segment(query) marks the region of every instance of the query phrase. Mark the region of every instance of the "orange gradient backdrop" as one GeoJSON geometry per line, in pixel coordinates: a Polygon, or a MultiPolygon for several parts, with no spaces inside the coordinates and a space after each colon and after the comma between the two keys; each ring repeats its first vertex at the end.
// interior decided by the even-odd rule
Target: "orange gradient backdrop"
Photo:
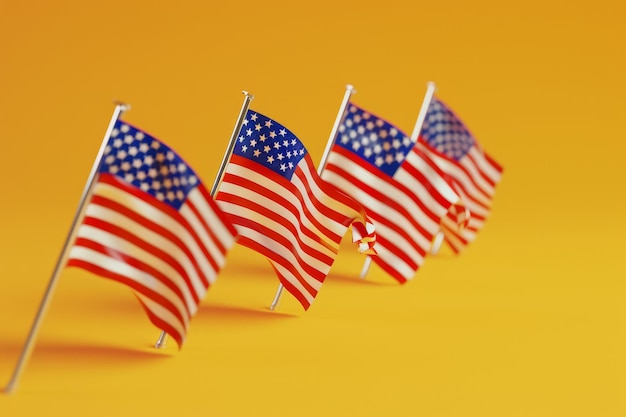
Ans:
{"type": "Polygon", "coordinates": [[[458,257],[446,250],[428,258],[412,282],[401,286],[374,266],[363,282],[357,278],[363,259],[346,244],[311,309],[305,313],[288,293],[274,313],[267,309],[278,283],[267,261],[241,246],[228,253],[228,263],[192,321],[186,344],[179,352],[172,341],[164,351],[151,348],[158,335],[129,289],[78,269],[66,269],[61,276],[25,371],[14,394],[0,394],[0,416],[156,415],[273,416],[626,416],[624,268],[624,116],[626,91],[625,6],[620,1],[441,2],[375,1],[177,1],[5,1],[0,2],[0,191],[0,388],[9,380],[73,218],[84,185],[113,110],[113,99],[132,104],[124,119],[148,131],[177,150],[206,182],[212,184],[243,99],[242,89],[256,95],[251,108],[277,119],[304,140],[315,162],[320,159],[347,84],[356,86],[354,101],[411,133],[428,80],[437,82],[437,94],[458,113],[489,153],[505,167],[490,219],[474,244],[458,257]]]}

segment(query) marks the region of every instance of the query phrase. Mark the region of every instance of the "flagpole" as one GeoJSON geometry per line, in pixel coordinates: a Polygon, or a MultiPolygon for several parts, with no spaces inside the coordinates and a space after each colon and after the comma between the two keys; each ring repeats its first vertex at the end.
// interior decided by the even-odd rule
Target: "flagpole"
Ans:
{"type": "MultiPolygon", "coordinates": [[[[417,142],[422,129],[429,106],[435,91],[436,91],[436,85],[433,81],[427,83],[427,88],[420,112],[416,121],[411,137],[413,143],[417,142]]],[[[432,255],[436,255],[440,249],[444,239],[444,234],[440,229],[434,237],[432,246],[430,251],[432,255]]]]}
{"type": "MultiPolygon", "coordinates": [[[[319,165],[318,166],[317,172],[320,177],[325,166],[334,142],[336,134],[346,109],[347,105],[352,94],[357,92],[351,84],[347,84],[345,93],[337,116],[332,129],[319,165]]],[[[274,298],[269,308],[272,312],[274,310],[278,303],[284,288],[283,284],[280,283],[274,298]]]]}
{"type": "Polygon", "coordinates": [[[62,269],[65,265],[70,247],[74,240],[77,232],[77,226],[84,216],[85,204],[92,195],[94,181],[96,176],[111,133],[117,121],[122,114],[130,109],[129,105],[120,102],[116,102],[116,107],[103,139],[89,176],[82,193],[77,210],[73,219],[70,230],[67,235],[60,255],[57,261],[45,292],[30,330],[26,341],[13,373],[11,379],[5,388],[5,393],[11,393],[16,389],[19,379],[30,356],[34,347],[35,339],[55,288],[62,269]]]}
{"type": "MultiPolygon", "coordinates": [[[[220,165],[217,175],[210,191],[210,195],[214,198],[221,184],[227,166],[235,146],[237,137],[240,131],[251,101],[255,98],[246,91],[241,91],[244,95],[244,101],[230,139],[220,165]]],[[[163,330],[155,344],[155,348],[164,348],[166,340],[167,333],[163,330]]]]}

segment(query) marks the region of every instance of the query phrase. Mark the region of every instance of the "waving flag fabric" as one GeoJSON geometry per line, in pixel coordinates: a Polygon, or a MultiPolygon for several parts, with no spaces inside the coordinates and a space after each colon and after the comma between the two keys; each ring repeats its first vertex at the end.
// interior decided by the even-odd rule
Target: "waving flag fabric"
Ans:
{"type": "Polygon", "coordinates": [[[236,228],[240,236],[238,242],[266,256],[274,268],[279,279],[286,289],[297,298],[304,308],[308,309],[317,294],[337,255],[340,242],[348,227],[352,225],[354,242],[358,242],[361,253],[371,253],[374,241],[373,226],[369,224],[362,206],[319,178],[310,157],[301,141],[290,131],[274,120],[250,110],[247,114],[216,199],[222,209],[236,228]]]}
{"type": "Polygon", "coordinates": [[[118,120],[112,132],[101,163],[92,198],[87,207],[85,218],[77,233],[77,238],[70,252],[68,265],[80,267],[99,275],[118,281],[131,287],[153,323],[174,338],[180,347],[184,341],[189,322],[226,259],[225,254],[235,241],[236,231],[221,212],[196,174],[175,152],[157,139],[130,125],[118,120]]]}
{"type": "Polygon", "coordinates": [[[441,219],[449,212],[456,214],[455,223],[462,225],[466,220],[466,211],[459,197],[448,184],[442,172],[424,152],[424,144],[414,144],[406,134],[391,124],[354,104],[349,103],[340,125],[325,168],[321,175],[323,179],[331,183],[364,205],[377,230],[377,256],[371,259],[401,283],[412,278],[424,260],[434,235],[439,229],[441,219]]]}
{"type": "Polygon", "coordinates": [[[491,210],[496,185],[500,181],[503,169],[500,164],[487,154],[466,127],[447,106],[438,99],[433,97],[424,121],[419,140],[426,145],[433,160],[450,179],[456,191],[461,195],[472,215],[466,227],[460,231],[455,229],[453,223],[449,217],[443,218],[442,227],[446,241],[456,254],[462,250],[467,244],[475,239],[477,233],[482,227],[491,210]]]}

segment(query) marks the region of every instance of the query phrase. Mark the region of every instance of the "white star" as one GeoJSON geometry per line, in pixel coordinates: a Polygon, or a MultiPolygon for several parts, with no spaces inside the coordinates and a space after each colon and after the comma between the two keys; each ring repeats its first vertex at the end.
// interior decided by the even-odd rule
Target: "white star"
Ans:
{"type": "Polygon", "coordinates": [[[158,153],[156,156],[156,160],[161,163],[165,161],[165,155],[162,153],[158,153]]]}
{"type": "Polygon", "coordinates": [[[159,190],[161,188],[161,184],[160,181],[154,180],[151,185],[153,190],[159,190]]]}
{"type": "Polygon", "coordinates": [[[286,134],[286,131],[284,128],[280,130],[279,133],[283,138],[286,134]]]}
{"type": "Polygon", "coordinates": [[[260,157],[258,156],[262,153],[261,152],[259,149],[255,149],[253,153],[253,155],[256,157],[260,157]]]}
{"type": "Polygon", "coordinates": [[[178,172],[182,173],[186,171],[187,167],[185,164],[181,163],[180,162],[177,168],[178,172]]]}
{"type": "Polygon", "coordinates": [[[352,148],[354,151],[358,151],[358,150],[361,146],[362,145],[358,142],[356,141],[352,143],[352,148]]]}
{"type": "Polygon", "coordinates": [[[291,158],[292,157],[292,153],[291,151],[287,151],[286,156],[287,154],[287,158],[291,158]]]}
{"type": "Polygon", "coordinates": [[[283,142],[283,146],[287,147],[288,145],[289,147],[289,142],[288,140],[284,140],[283,142]]]}
{"type": "Polygon", "coordinates": [[[373,153],[371,149],[372,148],[366,148],[364,152],[364,156],[367,158],[369,158],[372,154],[373,153]]]}
{"type": "Polygon", "coordinates": [[[274,158],[270,155],[269,157],[268,155],[267,162],[271,164],[272,163],[274,162],[274,158]]]}
{"type": "Polygon", "coordinates": [[[395,158],[398,163],[401,163],[404,159],[404,154],[400,152],[399,151],[396,155],[396,158],[395,158]]]}
{"type": "Polygon", "coordinates": [[[151,146],[154,149],[159,149],[160,147],[160,143],[157,141],[152,141],[151,146]]]}
{"type": "Polygon", "coordinates": [[[137,131],[135,135],[135,138],[140,141],[145,137],[144,133],[139,131],[137,131]]]}
{"type": "Polygon", "coordinates": [[[383,149],[386,151],[389,151],[391,147],[391,144],[389,142],[385,142],[383,145],[383,149]]]}
{"type": "Polygon", "coordinates": [[[250,146],[255,147],[257,143],[257,141],[253,139],[250,142],[250,146]]]}
{"type": "Polygon", "coordinates": [[[272,122],[271,120],[267,120],[265,123],[265,126],[269,128],[272,126],[272,122]]]}
{"type": "Polygon", "coordinates": [[[168,191],[166,195],[168,200],[173,202],[176,197],[174,192],[172,191],[168,191]]]}
{"type": "Polygon", "coordinates": [[[267,139],[265,135],[266,134],[261,134],[259,137],[259,139],[261,142],[265,142],[266,138],[267,139]]]}
{"type": "Polygon", "coordinates": [[[274,147],[275,149],[279,149],[281,146],[279,142],[278,141],[274,143],[274,147]]]}
{"type": "Polygon", "coordinates": [[[135,156],[137,155],[138,151],[137,147],[131,146],[130,148],[129,146],[128,154],[134,157],[135,156]]]}
{"type": "Polygon", "coordinates": [[[254,121],[256,121],[258,117],[256,113],[251,115],[251,119],[254,121]]]}
{"type": "Polygon", "coordinates": [[[116,158],[114,157],[116,156],[110,155],[105,158],[105,162],[110,165],[114,162],[116,158]]]}
{"type": "Polygon", "coordinates": [[[280,153],[275,157],[279,160],[285,159],[284,158],[284,157],[282,153],[280,153]]]}
{"type": "Polygon", "coordinates": [[[178,200],[183,200],[184,196],[184,192],[180,190],[179,189],[176,193],[176,198],[177,196],[178,200]]]}
{"type": "Polygon", "coordinates": [[[381,127],[385,124],[384,123],[382,119],[377,119],[376,122],[376,126],[381,127]]]}
{"type": "Polygon", "coordinates": [[[398,133],[398,132],[396,128],[392,128],[389,130],[389,134],[393,137],[395,137],[398,133]]]}
{"type": "Polygon", "coordinates": [[[384,161],[382,157],[377,157],[375,161],[375,165],[379,167],[384,163],[384,161]]]}
{"type": "Polygon", "coordinates": [[[398,139],[394,139],[393,141],[393,145],[392,145],[395,149],[399,149],[401,147],[401,143],[398,139]]]}
{"type": "Polygon", "coordinates": [[[156,193],[156,197],[159,201],[163,201],[165,198],[164,194],[162,192],[158,192],[156,193]]]}
{"type": "Polygon", "coordinates": [[[134,179],[134,177],[131,173],[127,173],[124,178],[127,182],[132,183],[134,179]]]}
{"type": "Polygon", "coordinates": [[[155,178],[158,174],[156,169],[154,168],[150,168],[148,172],[148,176],[152,178],[155,178]]]}
{"type": "Polygon", "coordinates": [[[265,153],[269,153],[270,149],[271,150],[270,146],[266,145],[264,147],[264,151],[265,153]]]}
{"type": "Polygon", "coordinates": [[[145,171],[138,171],[135,177],[141,181],[145,180],[146,176],[146,175],[145,171]]]}
{"type": "Polygon", "coordinates": [[[372,121],[368,121],[366,124],[367,131],[368,130],[372,130],[374,127],[374,123],[372,121]]]}
{"type": "Polygon", "coordinates": [[[262,128],[260,124],[256,124],[255,126],[255,130],[258,131],[262,129],[260,128],[262,128]]]}
{"type": "Polygon", "coordinates": [[[287,168],[286,164],[280,164],[280,170],[284,172],[285,172],[287,168]]]}
{"type": "Polygon", "coordinates": [[[122,131],[120,132],[126,133],[130,130],[129,126],[125,124],[123,124],[120,129],[122,131]]]}
{"type": "Polygon", "coordinates": [[[139,150],[143,153],[147,152],[149,149],[149,147],[147,143],[141,143],[139,147],[139,150]]]}
{"type": "Polygon", "coordinates": [[[131,164],[128,162],[123,162],[120,167],[122,171],[126,172],[127,171],[131,168],[131,164]]]}
{"type": "Polygon", "coordinates": [[[118,159],[124,159],[127,155],[127,153],[122,149],[118,151],[116,156],[117,156],[118,159]]]}
{"type": "Polygon", "coordinates": [[[292,162],[288,162],[288,165],[291,170],[292,168],[293,170],[294,166],[292,162]]]}
{"type": "Polygon", "coordinates": [[[381,146],[378,144],[377,143],[374,147],[374,153],[379,154],[382,150],[381,146]]]}
{"type": "Polygon", "coordinates": [[[175,156],[173,152],[172,151],[168,151],[166,157],[169,161],[170,161],[174,160],[175,156]]]}
{"type": "Polygon", "coordinates": [[[246,134],[247,136],[251,136],[252,135],[252,131],[251,129],[247,129],[246,134]]]}
{"type": "Polygon", "coordinates": [[[144,182],[140,184],[140,188],[145,192],[148,192],[150,188],[149,184],[144,182]]]}
{"type": "Polygon", "coordinates": [[[242,152],[246,153],[245,152],[247,151],[247,147],[248,146],[244,145],[241,147],[242,152]]]}
{"type": "Polygon", "coordinates": [[[246,117],[242,123],[243,125],[247,125],[249,122],[247,118],[246,117]]]}
{"type": "Polygon", "coordinates": [[[385,158],[385,162],[388,164],[390,164],[394,162],[394,158],[392,154],[390,153],[388,154],[387,154],[385,158]]]}
{"type": "Polygon", "coordinates": [[[142,161],[138,159],[134,159],[132,163],[132,166],[135,168],[140,168],[142,165],[142,161]]]}
{"type": "Polygon", "coordinates": [[[197,183],[198,179],[195,176],[191,175],[193,176],[189,176],[189,182],[191,185],[195,185],[197,183]]]}
{"type": "Polygon", "coordinates": [[[163,181],[163,185],[166,189],[170,189],[172,186],[172,181],[168,178],[163,181]]]}
{"type": "Polygon", "coordinates": [[[345,135],[342,135],[341,137],[341,141],[343,144],[347,144],[350,140],[348,136],[348,135],[343,134],[345,135]]]}
{"type": "Polygon", "coordinates": [[[241,143],[245,140],[243,136],[240,136],[239,139],[240,144],[241,143]]]}
{"type": "Polygon", "coordinates": [[[270,134],[269,134],[272,139],[273,139],[277,136],[275,132],[276,131],[271,131],[270,134]]]}

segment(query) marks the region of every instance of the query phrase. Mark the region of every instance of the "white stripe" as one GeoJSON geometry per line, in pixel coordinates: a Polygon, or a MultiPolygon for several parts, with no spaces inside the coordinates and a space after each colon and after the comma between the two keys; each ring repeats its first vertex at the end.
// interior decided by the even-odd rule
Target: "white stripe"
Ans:
{"type": "Polygon", "coordinates": [[[480,150],[475,146],[470,149],[469,153],[475,161],[478,168],[481,171],[491,180],[496,184],[500,181],[502,173],[491,164],[488,159],[484,156],[484,152],[480,150]]]}
{"type": "MultiPolygon", "coordinates": [[[[289,230],[280,223],[259,214],[258,212],[236,204],[224,201],[219,201],[220,206],[225,212],[229,213],[252,220],[256,223],[269,228],[282,236],[285,236],[289,242],[293,243],[292,248],[286,248],[278,242],[265,235],[260,234],[252,229],[237,224],[235,225],[240,234],[258,242],[263,246],[271,249],[275,252],[282,254],[286,258],[296,262],[296,255],[300,258],[302,262],[310,266],[319,271],[326,273],[329,268],[328,264],[304,252],[300,242],[296,242],[297,239],[288,237],[293,236],[289,230]],[[274,250],[275,245],[286,250],[274,250]]],[[[304,245],[323,253],[329,250],[313,240],[310,244],[304,243],[304,245]]],[[[337,254],[330,252],[329,258],[334,259],[337,254]]],[[[300,269],[297,263],[293,265],[300,269]]],[[[303,270],[302,274],[307,274],[303,270]]]]}
{"type": "MultiPolygon", "coordinates": [[[[320,252],[330,257],[335,257],[339,247],[338,243],[326,241],[328,245],[324,245],[303,233],[307,226],[300,223],[300,220],[289,210],[270,198],[262,194],[263,190],[261,183],[256,191],[231,182],[223,181],[220,192],[228,193],[253,202],[264,207],[282,219],[287,223],[294,225],[297,232],[296,237],[298,241],[302,243],[297,246],[304,245],[314,248],[320,252]]],[[[229,213],[247,218],[253,219],[258,223],[275,230],[279,227],[283,236],[289,236],[293,233],[282,224],[272,219],[271,219],[252,209],[244,208],[237,204],[233,204],[225,205],[225,201],[218,201],[219,206],[224,212],[229,213]]],[[[295,196],[289,191],[282,194],[289,202],[295,206],[301,218],[304,216],[301,205],[295,196]]],[[[313,235],[319,235],[314,229],[313,235]]]]}
{"type": "MultiPolygon", "coordinates": [[[[116,187],[103,183],[98,183],[95,188],[95,193],[117,202],[166,229],[178,237],[189,250],[204,274],[208,275],[212,269],[192,235],[175,219],[146,202],[116,187]]],[[[181,263],[188,275],[200,300],[205,296],[206,289],[192,264],[184,253],[175,245],[160,235],[138,224],[123,216],[108,210],[109,214],[101,216],[95,216],[109,221],[113,218],[117,218],[119,222],[115,224],[127,230],[136,230],[135,227],[141,227],[141,233],[137,232],[145,240],[152,243],[171,254],[181,263]]],[[[97,206],[91,205],[88,210],[93,206],[95,211],[97,206]]]]}
{"type": "Polygon", "coordinates": [[[74,246],[70,252],[70,258],[84,261],[98,266],[113,273],[121,275],[159,294],[171,302],[184,319],[184,325],[188,324],[189,318],[181,299],[167,287],[157,280],[151,275],[143,271],[133,267],[126,263],[88,248],[80,246],[74,246]]]}
{"type": "MultiPolygon", "coordinates": [[[[212,206],[204,197],[202,193],[195,188],[188,195],[187,200],[191,201],[201,215],[205,220],[206,224],[210,227],[216,238],[221,245],[226,251],[233,245],[235,238],[230,231],[224,224],[222,219],[217,214],[212,206]]],[[[219,261],[218,265],[223,265],[219,261]]],[[[219,251],[222,256],[224,255],[219,251]]],[[[213,255],[212,250],[211,253],[213,255]]]]}
{"type": "MultiPolygon", "coordinates": [[[[381,192],[389,199],[406,209],[412,218],[425,229],[436,233],[438,222],[434,222],[409,196],[399,189],[393,186],[393,182],[389,182],[369,172],[350,160],[335,152],[331,152],[326,166],[335,166],[346,171],[352,177],[358,179],[372,188],[381,192]]],[[[328,170],[324,170],[322,177],[364,205],[366,209],[380,214],[392,221],[397,222],[399,218],[406,217],[390,207],[385,201],[375,198],[365,191],[355,186],[354,182],[328,170]]],[[[423,188],[416,180],[414,184],[407,181],[407,186],[423,188]]],[[[431,207],[434,203],[441,208],[438,202],[431,201],[431,207]]],[[[422,202],[429,208],[428,202],[422,202]]],[[[412,227],[413,233],[418,233],[412,227]]],[[[443,213],[447,212],[444,208],[443,213]]]]}
{"type": "MultiPolygon", "coordinates": [[[[226,172],[247,179],[253,178],[257,179],[258,185],[287,199],[295,206],[298,211],[300,219],[305,217],[301,202],[293,195],[292,191],[286,188],[280,184],[245,167],[230,162],[226,172]]],[[[313,213],[317,213],[318,221],[330,230],[343,229],[343,233],[336,233],[340,238],[345,233],[346,227],[338,224],[332,219],[322,215],[313,207],[307,206],[313,213]]],[[[301,222],[291,214],[283,214],[286,210],[274,201],[264,197],[265,201],[271,201],[273,207],[280,208],[280,210],[276,209],[271,210],[280,213],[281,217],[288,218],[292,223],[297,224],[301,222]]],[[[315,235],[327,238],[318,228],[313,225],[308,225],[308,228],[312,230],[315,235]]],[[[298,189],[304,197],[306,194],[304,186],[300,184],[298,189]]],[[[222,185],[221,190],[225,190],[226,180],[222,185]]],[[[333,247],[337,244],[333,242],[333,247]]],[[[251,201],[257,201],[255,198],[251,201]]]]}
{"type": "Polygon", "coordinates": [[[178,318],[171,313],[171,312],[149,298],[144,296],[138,293],[137,295],[148,309],[156,316],[173,327],[176,332],[181,336],[181,345],[183,341],[184,342],[186,334],[186,327],[188,327],[188,323],[182,324],[178,318]]]}
{"type": "MultiPolygon", "coordinates": [[[[302,268],[298,262],[296,257],[290,249],[283,246],[254,229],[238,226],[242,235],[261,244],[283,258],[298,271],[304,280],[312,287],[318,291],[321,286],[321,282],[314,278],[305,271],[302,268]]],[[[314,269],[318,270],[324,277],[330,269],[330,265],[317,261],[318,266],[314,266],[314,269]]],[[[274,266],[279,265],[279,262],[273,261],[274,266]]],[[[294,277],[296,281],[298,280],[294,277]]]]}
{"type": "MultiPolygon", "coordinates": [[[[276,262],[272,262],[274,266],[277,270],[283,277],[285,279],[292,284],[295,288],[307,301],[310,305],[313,301],[316,295],[311,294],[299,281],[293,274],[282,265],[276,262]]],[[[321,283],[316,280],[317,284],[314,288],[318,291],[321,287],[321,283]]]]}
{"type": "MultiPolygon", "coordinates": [[[[98,243],[107,247],[113,248],[158,270],[164,275],[182,292],[185,304],[192,315],[196,312],[197,306],[189,288],[180,274],[166,262],[157,257],[138,246],[116,235],[109,232],[90,225],[82,224],[78,230],[77,237],[84,238],[98,243]]],[[[155,278],[150,278],[156,282],[161,282],[155,278]]],[[[109,269],[106,264],[102,265],[105,269],[109,269]]],[[[83,260],[91,262],[90,258],[83,260]]]]}
{"type": "MultiPolygon", "coordinates": [[[[319,187],[313,176],[324,182],[315,171],[310,171],[305,163],[301,162],[301,169],[312,192],[320,202],[324,205],[346,217],[349,217],[355,220],[362,218],[362,214],[358,212],[353,208],[348,206],[332,197],[319,187]]],[[[309,198],[305,194],[307,207],[313,212],[318,214],[315,216],[322,219],[321,223],[326,227],[333,231],[336,235],[341,237],[345,234],[347,227],[343,224],[335,221],[318,212],[316,208],[309,204],[309,198]]],[[[297,176],[293,176],[291,181],[300,189],[304,191],[305,187],[297,176]]]]}
{"type": "Polygon", "coordinates": [[[478,186],[481,189],[491,198],[493,195],[495,190],[493,186],[486,181],[482,176],[480,170],[469,157],[465,156],[458,161],[461,166],[465,168],[474,181],[478,186]]]}
{"type": "MultiPolygon", "coordinates": [[[[399,229],[404,230],[420,247],[424,248],[429,244],[430,240],[424,237],[422,233],[402,214],[378,199],[374,199],[364,191],[354,187],[354,183],[349,179],[332,171],[328,170],[323,175],[340,189],[353,195],[353,197],[362,202],[367,206],[373,221],[377,217],[383,217],[393,224],[399,229]]],[[[385,237],[388,240],[395,243],[400,249],[405,250],[413,245],[392,229],[379,222],[375,223],[377,235],[385,237]]],[[[425,221],[416,221],[423,227],[432,234],[436,233],[439,228],[439,224],[434,222],[425,216],[425,221]]],[[[417,206],[414,210],[421,212],[417,206]]],[[[378,241],[375,247],[378,247],[379,243],[378,241]]]]}
{"type": "Polygon", "coordinates": [[[430,155],[435,162],[440,168],[443,171],[456,180],[466,191],[467,196],[488,207],[491,207],[491,199],[486,196],[484,191],[477,187],[471,180],[466,173],[455,164],[440,156],[434,153],[430,153],[430,155]]]}
{"type": "MultiPolygon", "coordinates": [[[[380,247],[376,249],[378,253],[377,257],[384,261],[384,263],[396,271],[404,278],[408,280],[412,279],[416,273],[415,269],[407,264],[392,251],[385,247],[380,247]]],[[[416,261],[418,268],[423,262],[424,258],[418,254],[416,261]]]]}
{"type": "MultiPolygon", "coordinates": [[[[406,160],[400,167],[397,173],[394,177],[401,183],[405,184],[409,187],[413,187],[408,184],[407,180],[420,184],[419,192],[419,196],[422,201],[430,207],[435,206],[437,209],[432,210],[438,214],[438,209],[441,205],[432,195],[430,191],[406,172],[404,169],[407,163],[413,167],[424,176],[424,177],[450,205],[458,203],[460,199],[459,195],[451,188],[447,181],[424,160],[418,151],[420,151],[428,156],[427,150],[424,147],[424,145],[418,142],[415,147],[407,156],[406,160]],[[400,175],[409,177],[404,180],[400,175]]],[[[443,208],[445,212],[448,208],[443,208]]]]}

